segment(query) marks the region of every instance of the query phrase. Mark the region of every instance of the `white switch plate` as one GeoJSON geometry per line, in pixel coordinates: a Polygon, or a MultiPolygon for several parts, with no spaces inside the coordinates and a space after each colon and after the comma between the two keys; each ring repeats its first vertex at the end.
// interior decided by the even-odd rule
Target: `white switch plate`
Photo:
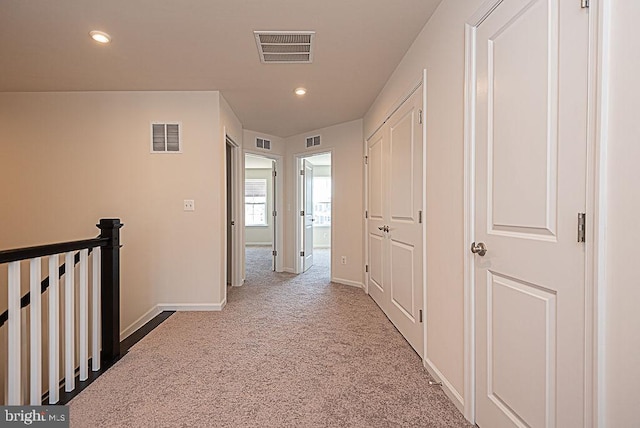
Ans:
{"type": "Polygon", "coordinates": [[[184,200],[184,211],[195,211],[195,201],[193,200],[184,200]]]}
{"type": "Polygon", "coordinates": [[[342,265],[346,265],[347,263],[347,257],[345,256],[341,256],[341,263],[342,265]]]}

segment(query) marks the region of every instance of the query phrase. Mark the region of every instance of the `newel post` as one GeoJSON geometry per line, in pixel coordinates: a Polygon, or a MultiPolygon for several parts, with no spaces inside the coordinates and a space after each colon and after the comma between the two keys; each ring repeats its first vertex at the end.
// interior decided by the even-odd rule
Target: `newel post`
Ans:
{"type": "Polygon", "coordinates": [[[101,360],[108,363],[118,359],[120,355],[120,229],[124,226],[119,219],[101,219],[97,226],[101,229],[100,238],[107,238],[108,242],[101,249],[101,327],[102,347],[101,360]]]}

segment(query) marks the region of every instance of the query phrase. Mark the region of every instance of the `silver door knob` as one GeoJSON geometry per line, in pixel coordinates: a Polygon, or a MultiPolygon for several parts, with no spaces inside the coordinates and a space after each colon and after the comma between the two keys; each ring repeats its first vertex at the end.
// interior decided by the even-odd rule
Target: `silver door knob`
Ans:
{"type": "Polygon", "coordinates": [[[380,226],[377,228],[381,231],[384,231],[385,229],[385,227],[384,226],[380,226]]]}
{"type": "Polygon", "coordinates": [[[471,252],[480,256],[484,256],[487,252],[487,248],[485,244],[481,242],[477,244],[474,241],[471,245],[471,252]]]}
{"type": "Polygon", "coordinates": [[[391,232],[390,231],[390,227],[385,225],[384,227],[384,231],[387,233],[391,232]]]}

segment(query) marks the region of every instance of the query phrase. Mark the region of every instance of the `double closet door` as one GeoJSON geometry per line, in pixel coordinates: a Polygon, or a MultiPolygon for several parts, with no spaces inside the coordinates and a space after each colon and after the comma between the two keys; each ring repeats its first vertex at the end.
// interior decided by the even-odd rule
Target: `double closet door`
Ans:
{"type": "Polygon", "coordinates": [[[423,225],[422,220],[423,192],[423,173],[422,169],[423,149],[422,108],[422,86],[413,94],[367,142],[368,170],[368,231],[367,242],[369,259],[368,290],[370,295],[420,356],[423,356],[424,340],[422,319],[423,301],[423,225]]]}

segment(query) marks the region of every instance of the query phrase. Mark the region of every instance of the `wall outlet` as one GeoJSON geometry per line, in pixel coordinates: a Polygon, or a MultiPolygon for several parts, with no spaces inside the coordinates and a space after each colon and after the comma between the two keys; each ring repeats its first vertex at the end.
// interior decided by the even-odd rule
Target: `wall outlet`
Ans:
{"type": "Polygon", "coordinates": [[[345,256],[341,256],[341,263],[342,265],[346,265],[347,263],[347,257],[345,256]]]}
{"type": "Polygon", "coordinates": [[[184,200],[184,211],[195,211],[195,201],[193,200],[184,200]]]}

